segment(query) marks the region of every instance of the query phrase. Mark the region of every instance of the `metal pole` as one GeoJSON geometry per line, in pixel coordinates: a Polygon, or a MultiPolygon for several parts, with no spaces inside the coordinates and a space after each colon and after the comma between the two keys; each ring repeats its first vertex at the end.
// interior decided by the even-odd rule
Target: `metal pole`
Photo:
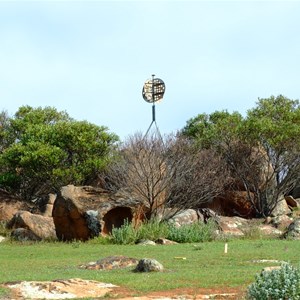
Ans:
{"type": "Polygon", "coordinates": [[[154,105],[154,90],[155,92],[154,87],[154,80],[155,74],[152,74],[152,102],[154,105]]]}
{"type": "Polygon", "coordinates": [[[155,105],[153,102],[152,111],[152,122],[156,122],[155,117],[155,105]]]}
{"type": "Polygon", "coordinates": [[[155,122],[155,95],[154,80],[155,74],[152,74],[152,105],[153,103],[152,108],[152,122],[155,122]]]}

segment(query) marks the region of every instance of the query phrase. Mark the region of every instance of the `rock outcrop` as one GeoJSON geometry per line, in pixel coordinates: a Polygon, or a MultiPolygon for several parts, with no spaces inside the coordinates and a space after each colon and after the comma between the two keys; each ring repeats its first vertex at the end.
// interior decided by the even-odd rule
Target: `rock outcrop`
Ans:
{"type": "Polygon", "coordinates": [[[220,216],[218,224],[222,233],[226,235],[233,236],[237,236],[237,237],[245,235],[244,234],[244,232],[245,228],[249,227],[249,222],[245,219],[238,217],[223,217],[225,216],[221,217],[220,216]]]}
{"type": "MultiPolygon", "coordinates": [[[[8,229],[17,229],[22,228],[32,233],[26,233],[27,239],[30,239],[31,236],[34,237],[33,240],[44,239],[56,239],[56,234],[52,217],[46,217],[28,212],[29,211],[18,211],[14,216],[8,223],[7,226],[8,229]]],[[[25,235],[25,231],[22,231],[22,235],[25,235]]],[[[20,236],[18,231],[17,233],[19,237],[20,236]]]]}
{"type": "Polygon", "coordinates": [[[30,210],[30,207],[26,202],[22,201],[16,197],[12,196],[12,195],[5,191],[0,189],[0,221],[7,222],[11,220],[16,212],[20,210],[30,210]]]}
{"type": "Polygon", "coordinates": [[[121,269],[137,265],[139,261],[136,259],[123,256],[110,256],[101,259],[95,262],[91,262],[85,265],[81,265],[80,268],[82,268],[92,270],[104,270],[121,269]]]}
{"type": "Polygon", "coordinates": [[[82,190],[74,186],[66,186],[61,188],[60,194],[59,192],[54,203],[52,214],[58,239],[63,241],[78,240],[87,240],[100,234],[100,222],[98,218],[98,210],[97,212],[98,201],[91,196],[88,198],[84,195],[82,190]]]}
{"type": "Polygon", "coordinates": [[[195,223],[199,221],[203,221],[203,217],[202,216],[197,210],[191,209],[187,209],[181,211],[168,220],[168,222],[172,224],[176,227],[179,227],[183,225],[187,225],[195,223]]]}
{"type": "Polygon", "coordinates": [[[300,199],[298,198],[295,199],[292,195],[287,195],[289,196],[285,196],[285,198],[287,205],[291,208],[299,208],[300,206],[300,199]]]}
{"type": "Polygon", "coordinates": [[[256,213],[249,200],[247,192],[243,191],[226,191],[224,194],[212,200],[212,202],[201,205],[201,208],[207,208],[211,209],[217,213],[218,215],[229,216],[229,217],[238,216],[245,218],[254,218],[256,213]]]}
{"type": "Polygon", "coordinates": [[[77,278],[72,279],[63,280],[43,281],[25,281],[21,282],[7,283],[5,286],[12,290],[17,297],[17,299],[55,299],[90,298],[98,298],[104,297],[115,288],[118,288],[115,285],[91,280],[85,280],[77,278]]]}
{"type": "Polygon", "coordinates": [[[44,201],[40,201],[38,209],[40,214],[47,217],[52,217],[53,206],[56,199],[56,194],[49,194],[45,197],[44,201]]]}
{"type": "Polygon", "coordinates": [[[63,241],[78,240],[85,241],[98,235],[101,233],[105,234],[110,233],[113,227],[117,228],[123,225],[126,221],[135,223],[142,215],[139,209],[140,206],[139,201],[122,197],[122,194],[111,193],[101,188],[96,188],[88,186],[77,187],[79,186],[67,185],[69,186],[62,187],[55,200],[52,214],[58,239],[63,241]]]}
{"type": "Polygon", "coordinates": [[[22,242],[31,241],[41,241],[42,239],[31,231],[31,230],[24,228],[19,228],[12,230],[11,234],[11,238],[18,241],[22,242]]]}
{"type": "Polygon", "coordinates": [[[271,217],[274,217],[282,215],[286,215],[290,213],[291,213],[291,211],[287,203],[286,199],[283,196],[279,198],[277,203],[271,214],[271,217]]]}
{"type": "Polygon", "coordinates": [[[286,231],[283,236],[284,238],[288,238],[296,240],[300,240],[300,218],[297,218],[289,225],[286,231]]]}
{"type": "Polygon", "coordinates": [[[293,222],[293,219],[287,215],[278,215],[278,216],[271,218],[270,216],[269,221],[268,223],[268,221],[265,223],[270,224],[276,228],[283,230],[287,229],[289,225],[293,222]]]}
{"type": "Polygon", "coordinates": [[[238,217],[233,217],[219,216],[218,224],[219,226],[219,234],[226,235],[224,236],[241,237],[246,235],[250,236],[253,235],[257,235],[274,237],[278,237],[282,235],[282,231],[271,224],[271,220],[267,223],[262,219],[253,219],[251,220],[238,217]]]}

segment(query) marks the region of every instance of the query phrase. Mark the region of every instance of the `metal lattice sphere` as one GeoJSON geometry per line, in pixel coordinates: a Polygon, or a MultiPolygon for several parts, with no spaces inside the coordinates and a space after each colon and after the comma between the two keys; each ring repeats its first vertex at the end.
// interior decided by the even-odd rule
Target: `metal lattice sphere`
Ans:
{"type": "Polygon", "coordinates": [[[144,84],[142,92],[143,97],[146,102],[153,103],[162,100],[163,96],[165,92],[165,84],[162,79],[156,78],[152,78],[154,79],[148,79],[144,84]]]}

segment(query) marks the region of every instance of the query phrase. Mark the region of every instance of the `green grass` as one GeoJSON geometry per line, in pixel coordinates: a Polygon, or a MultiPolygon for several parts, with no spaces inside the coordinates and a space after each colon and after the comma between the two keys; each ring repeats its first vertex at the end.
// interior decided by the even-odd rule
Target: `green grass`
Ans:
{"type": "Polygon", "coordinates": [[[299,241],[271,240],[233,240],[228,243],[228,253],[224,255],[224,242],[213,242],[197,244],[183,244],[164,246],[118,245],[102,245],[90,243],[44,243],[26,244],[5,242],[0,244],[0,283],[22,280],[47,280],[77,278],[96,280],[115,284],[135,290],[140,293],[186,287],[195,288],[234,287],[241,286],[245,288],[254,281],[254,275],[266,266],[270,266],[269,263],[260,264],[251,262],[252,260],[267,259],[288,261],[295,264],[299,264],[299,241]],[[111,255],[123,255],[139,259],[144,258],[154,258],[164,265],[166,271],[162,273],[135,273],[130,269],[103,271],[79,269],[79,265],[98,260],[111,255]],[[183,256],[187,259],[177,259],[183,256]]]}

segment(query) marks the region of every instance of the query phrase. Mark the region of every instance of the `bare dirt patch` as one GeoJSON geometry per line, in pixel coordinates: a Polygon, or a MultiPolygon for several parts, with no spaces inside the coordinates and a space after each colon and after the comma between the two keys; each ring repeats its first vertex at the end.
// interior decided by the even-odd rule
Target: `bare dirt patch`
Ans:
{"type": "Polygon", "coordinates": [[[198,299],[229,299],[240,300],[244,298],[245,290],[241,288],[226,288],[221,288],[208,289],[204,288],[189,288],[185,289],[183,288],[166,291],[154,292],[146,295],[152,299],[155,298],[185,299],[198,299]]]}
{"type": "Polygon", "coordinates": [[[98,298],[128,300],[173,300],[178,299],[182,300],[219,299],[231,299],[240,300],[244,298],[244,288],[232,288],[226,287],[210,289],[198,288],[183,288],[164,291],[160,291],[143,294],[134,290],[129,289],[95,281],[76,279],[70,279],[68,280],[58,280],[43,282],[20,282],[8,283],[3,286],[11,289],[10,297],[6,297],[5,299],[14,299],[18,300],[25,299],[60,299],[85,298],[94,299],[98,298]]]}

